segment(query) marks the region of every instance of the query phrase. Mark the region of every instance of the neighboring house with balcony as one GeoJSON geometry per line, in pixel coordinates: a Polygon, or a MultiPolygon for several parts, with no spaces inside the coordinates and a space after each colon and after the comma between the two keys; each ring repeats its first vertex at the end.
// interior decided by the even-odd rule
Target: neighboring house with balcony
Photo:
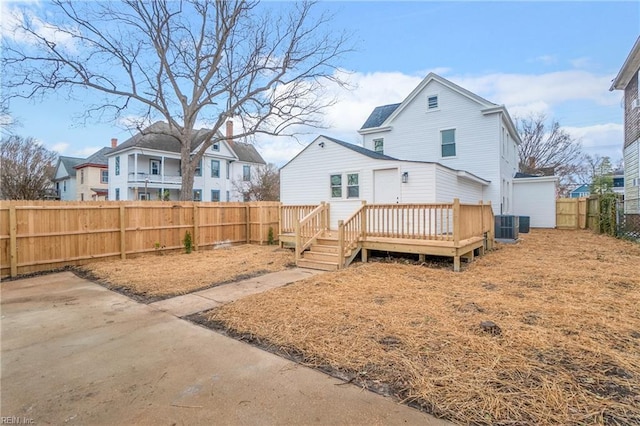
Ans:
{"type": "MultiPolygon", "coordinates": [[[[105,147],[73,167],[76,169],[76,200],[83,201],[100,201],[108,199],[108,161],[106,155],[114,148],[105,147]]],[[[112,146],[117,145],[117,139],[112,139],[112,146]]]]}
{"type": "MultiPolygon", "coordinates": [[[[168,134],[168,123],[157,122],[142,131],[113,149],[108,155],[109,173],[109,200],[179,200],[182,183],[180,151],[180,142],[168,134]]],[[[227,122],[227,136],[207,149],[195,171],[193,190],[193,199],[197,201],[243,201],[242,196],[234,190],[233,181],[249,181],[256,168],[262,166],[265,162],[253,145],[233,141],[233,130],[231,122],[227,122]]],[[[202,146],[207,129],[195,130],[191,148],[193,154],[202,146]]]]}
{"type": "MultiPolygon", "coordinates": [[[[623,147],[624,167],[624,213],[640,215],[640,71],[640,37],[638,37],[622,67],[612,83],[610,90],[624,90],[624,143],[623,147]]],[[[616,185],[614,179],[614,191],[616,185]]]]}
{"type": "Polygon", "coordinates": [[[59,156],[56,166],[54,177],[52,180],[56,194],[56,198],[62,201],[76,201],[76,166],[84,161],[83,158],[64,156],[59,156]]]}

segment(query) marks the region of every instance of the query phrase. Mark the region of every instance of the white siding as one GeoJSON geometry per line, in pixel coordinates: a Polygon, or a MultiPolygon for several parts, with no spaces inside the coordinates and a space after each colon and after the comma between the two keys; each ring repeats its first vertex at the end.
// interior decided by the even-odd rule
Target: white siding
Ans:
{"type": "Polygon", "coordinates": [[[482,200],[484,203],[483,188],[482,184],[463,178],[458,177],[455,171],[440,167],[436,169],[436,197],[435,202],[441,202],[446,203],[450,202],[455,198],[459,198],[462,203],[475,204],[482,200]]]}
{"type": "Polygon", "coordinates": [[[637,140],[624,149],[625,195],[624,193],[625,203],[624,209],[626,214],[640,214],[640,140],[637,140]]]}
{"type": "Polygon", "coordinates": [[[530,178],[514,179],[514,203],[513,214],[520,216],[530,216],[530,226],[534,228],[555,228],[556,224],[556,178],[547,177],[541,178],[530,178]]]}
{"type": "Polygon", "coordinates": [[[509,188],[516,170],[515,157],[515,136],[510,134],[510,150],[507,158],[501,160],[501,134],[503,126],[503,114],[499,111],[485,116],[481,111],[487,107],[432,79],[425,87],[397,116],[390,124],[392,130],[364,135],[364,147],[373,150],[373,139],[384,138],[384,153],[395,158],[410,160],[436,162],[453,169],[464,170],[492,183],[485,190],[485,198],[492,201],[495,210],[499,212],[503,194],[501,188],[503,179],[509,182],[509,188]],[[455,129],[456,157],[441,157],[441,129],[455,129]],[[427,111],[427,97],[433,94],[438,94],[439,109],[433,111],[427,111]]]}

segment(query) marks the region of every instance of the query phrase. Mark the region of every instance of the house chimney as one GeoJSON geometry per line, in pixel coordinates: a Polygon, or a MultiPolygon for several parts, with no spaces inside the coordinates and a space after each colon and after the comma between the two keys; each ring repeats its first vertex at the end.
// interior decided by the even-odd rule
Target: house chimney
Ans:
{"type": "Polygon", "coordinates": [[[233,122],[232,120],[228,120],[226,123],[226,140],[228,144],[233,144],[233,122]]]}
{"type": "Polygon", "coordinates": [[[117,147],[118,139],[116,138],[112,138],[111,141],[111,148],[115,148],[117,147]]]}

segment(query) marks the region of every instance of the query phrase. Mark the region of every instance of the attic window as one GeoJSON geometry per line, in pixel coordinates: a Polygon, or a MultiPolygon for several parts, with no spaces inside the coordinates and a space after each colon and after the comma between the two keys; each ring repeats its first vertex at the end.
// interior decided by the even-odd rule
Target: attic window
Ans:
{"type": "Polygon", "coordinates": [[[428,108],[429,110],[433,110],[438,108],[438,95],[428,96],[428,108]]]}
{"type": "Polygon", "coordinates": [[[220,149],[220,147],[219,142],[215,142],[217,143],[213,143],[212,147],[212,151],[219,151],[220,149]]]}

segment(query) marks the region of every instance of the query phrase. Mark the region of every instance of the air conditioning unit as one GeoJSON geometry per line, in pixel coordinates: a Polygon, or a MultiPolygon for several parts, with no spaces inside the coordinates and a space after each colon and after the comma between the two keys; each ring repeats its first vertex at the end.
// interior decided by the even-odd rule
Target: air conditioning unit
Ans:
{"type": "Polygon", "coordinates": [[[636,99],[634,99],[631,104],[631,108],[633,109],[640,108],[640,98],[636,99]]]}
{"type": "Polygon", "coordinates": [[[519,216],[509,215],[495,215],[495,238],[499,240],[518,240],[519,234],[519,216]]]}

